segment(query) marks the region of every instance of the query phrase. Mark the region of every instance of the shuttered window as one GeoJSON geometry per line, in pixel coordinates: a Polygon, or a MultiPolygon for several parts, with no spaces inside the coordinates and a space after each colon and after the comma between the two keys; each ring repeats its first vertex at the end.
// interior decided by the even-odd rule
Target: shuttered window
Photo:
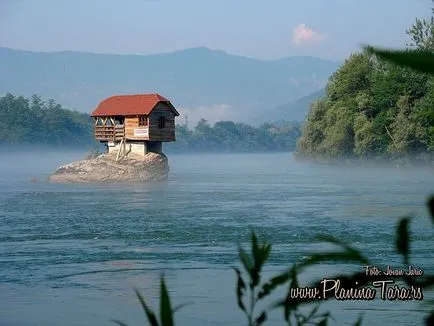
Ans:
{"type": "Polygon", "coordinates": [[[165,122],[165,117],[159,117],[158,124],[158,125],[160,129],[165,128],[165,124],[166,120],[165,122]]]}
{"type": "Polygon", "coordinates": [[[146,116],[140,116],[139,119],[139,127],[143,127],[147,126],[147,120],[146,116]]]}

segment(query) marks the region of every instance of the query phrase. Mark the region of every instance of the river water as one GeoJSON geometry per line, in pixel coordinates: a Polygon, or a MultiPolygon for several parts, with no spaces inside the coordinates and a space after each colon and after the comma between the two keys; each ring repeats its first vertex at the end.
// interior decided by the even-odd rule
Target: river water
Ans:
{"type": "MultiPolygon", "coordinates": [[[[0,325],[115,325],[109,320],[118,319],[132,325],[144,324],[145,317],[132,289],[137,288],[157,309],[160,273],[164,273],[173,304],[190,303],[176,313],[177,325],[246,325],[235,299],[235,276],[232,266],[238,266],[236,242],[248,243],[250,230],[254,229],[260,238],[269,240],[273,245],[265,276],[275,274],[326,245],[316,240],[317,234],[329,234],[360,248],[375,264],[406,269],[394,251],[394,232],[398,218],[410,213],[416,217],[412,222],[413,264],[426,272],[434,272],[432,225],[424,205],[429,193],[434,193],[434,172],[421,169],[327,166],[296,162],[291,154],[173,155],[169,157],[171,170],[168,182],[151,185],[53,185],[45,182],[46,178],[57,166],[83,157],[85,153],[76,152],[0,153],[0,325]],[[35,177],[40,181],[31,184],[31,177],[35,177]]],[[[326,301],[324,308],[331,308],[338,326],[354,322],[362,311],[366,325],[421,324],[426,309],[421,302],[409,301],[326,301]]],[[[348,270],[361,271],[363,266],[333,266],[324,264],[309,272],[306,277],[325,277],[348,270]]],[[[268,325],[283,325],[282,310],[270,314],[268,325]]],[[[424,299],[432,298],[434,294],[424,291],[424,299]]],[[[285,294],[278,291],[276,299],[285,294]]]]}

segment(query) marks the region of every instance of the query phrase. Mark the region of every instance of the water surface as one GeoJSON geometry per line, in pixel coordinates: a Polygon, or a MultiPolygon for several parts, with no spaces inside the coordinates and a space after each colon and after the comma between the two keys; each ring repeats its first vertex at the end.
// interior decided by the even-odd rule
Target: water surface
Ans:
{"type": "MultiPolygon", "coordinates": [[[[132,290],[137,287],[156,307],[160,273],[165,273],[170,292],[176,304],[192,302],[177,313],[178,325],[239,325],[244,323],[243,316],[236,306],[234,273],[231,267],[237,264],[236,241],[248,242],[250,229],[274,243],[267,275],[283,270],[294,262],[325,246],[315,240],[316,235],[326,233],[342,239],[363,250],[377,264],[403,266],[393,247],[393,234],[398,217],[408,214],[416,216],[412,226],[414,264],[428,272],[434,272],[432,228],[424,205],[428,194],[434,192],[434,173],[420,169],[326,166],[295,162],[291,154],[173,155],[169,157],[171,170],[168,182],[151,185],[54,185],[44,182],[58,165],[82,158],[85,153],[0,153],[0,325],[110,325],[110,318],[117,318],[133,325],[143,324],[144,316],[132,290]],[[34,175],[40,182],[29,183],[34,175]]],[[[340,302],[331,306],[336,312],[336,325],[354,322],[360,312],[365,312],[365,324],[420,324],[423,314],[419,303],[374,300],[369,302],[340,302]]],[[[311,272],[308,277],[321,277],[342,272],[349,267],[324,265],[311,272]]],[[[280,311],[272,316],[268,325],[283,325],[280,311]]],[[[425,298],[433,295],[424,292],[425,298]]]]}

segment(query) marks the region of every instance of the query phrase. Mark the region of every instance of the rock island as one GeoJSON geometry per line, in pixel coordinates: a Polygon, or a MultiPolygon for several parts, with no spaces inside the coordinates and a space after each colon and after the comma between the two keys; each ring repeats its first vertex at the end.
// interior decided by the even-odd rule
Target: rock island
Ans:
{"type": "Polygon", "coordinates": [[[158,94],[140,94],[136,95],[122,95],[110,97],[101,102],[91,114],[95,122],[94,129],[95,138],[105,145],[106,153],[86,160],[78,161],[59,167],[53,175],[49,177],[49,182],[64,183],[130,182],[147,182],[163,180],[167,178],[169,171],[168,159],[162,151],[162,143],[175,141],[175,117],[180,115],[169,100],[158,94]]]}

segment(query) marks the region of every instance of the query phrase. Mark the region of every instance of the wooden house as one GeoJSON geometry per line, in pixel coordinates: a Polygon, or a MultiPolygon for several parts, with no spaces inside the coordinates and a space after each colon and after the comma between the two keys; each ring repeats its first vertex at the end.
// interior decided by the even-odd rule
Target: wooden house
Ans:
{"type": "Polygon", "coordinates": [[[106,144],[108,148],[109,153],[116,151],[119,157],[122,151],[125,154],[131,152],[145,156],[149,152],[162,153],[162,142],[170,142],[175,141],[175,117],[180,115],[169,100],[158,94],[140,94],[138,95],[127,95],[113,96],[103,100],[91,114],[94,119],[95,123],[94,131],[96,140],[106,144]]]}

